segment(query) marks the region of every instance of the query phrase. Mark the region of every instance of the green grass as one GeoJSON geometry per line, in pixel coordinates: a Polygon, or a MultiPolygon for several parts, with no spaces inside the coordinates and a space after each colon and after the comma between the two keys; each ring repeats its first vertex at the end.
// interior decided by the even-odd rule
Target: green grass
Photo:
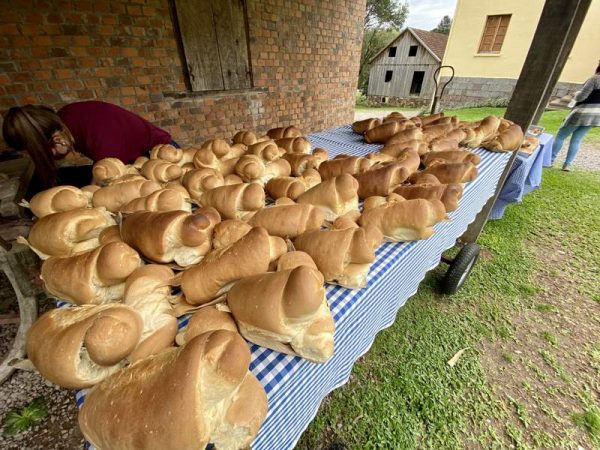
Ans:
{"type": "Polygon", "coordinates": [[[47,417],[48,413],[44,397],[38,397],[20,410],[13,410],[8,412],[4,420],[3,425],[4,430],[2,434],[9,436],[17,434],[27,429],[36,423],[41,421],[47,417]]]}
{"type": "MultiPolygon", "coordinates": [[[[527,242],[535,239],[562,240],[580,259],[581,269],[577,281],[583,292],[596,290],[594,268],[600,267],[600,189],[598,174],[576,171],[568,174],[555,170],[544,171],[544,188],[527,196],[522,204],[509,207],[502,221],[489,222],[478,242],[492,254],[476,265],[468,282],[456,295],[449,297],[438,294],[437,285],[443,271],[438,268],[428,275],[418,291],[399,312],[394,325],[378,334],[372,348],[354,367],[350,382],[330,395],[299,443],[301,449],[327,448],[328,443],[342,441],[350,448],[457,449],[466,447],[503,448],[510,443],[521,449],[537,441],[555,449],[563,446],[570,429],[562,421],[563,433],[558,435],[548,430],[535,429],[524,406],[517,407],[498,395],[486,379],[479,349],[482,341],[511,339],[513,318],[526,309],[550,316],[559,313],[554,306],[534,301],[540,287],[535,275],[538,262],[527,242]],[[464,354],[454,368],[445,364],[458,350],[467,347],[472,349],[464,354]]],[[[520,357],[518,362],[532,369],[539,382],[544,383],[561,375],[569,378],[555,358],[549,352],[544,356],[551,369],[520,357]]],[[[536,395],[545,414],[560,421],[552,407],[542,401],[548,395],[541,390],[536,395]]],[[[517,358],[506,351],[504,361],[517,363],[517,358]]]]}
{"type": "MultiPolygon", "coordinates": [[[[444,111],[446,115],[457,115],[462,121],[475,121],[489,115],[503,116],[506,110],[504,107],[476,107],[472,108],[449,109],[444,111]]],[[[569,112],[566,110],[560,110],[558,111],[547,111],[543,113],[539,124],[545,128],[545,132],[555,135],[558,129],[569,112]]],[[[355,110],[361,112],[369,112],[403,110],[407,111],[412,110],[420,110],[422,109],[394,107],[372,107],[356,106],[355,110]]],[[[587,135],[584,142],[600,143],[600,127],[594,127],[587,135]]]]}
{"type": "Polygon", "coordinates": [[[582,413],[574,413],[572,416],[573,421],[578,425],[584,428],[590,435],[596,445],[600,446],[600,408],[596,406],[591,406],[582,413]]]}

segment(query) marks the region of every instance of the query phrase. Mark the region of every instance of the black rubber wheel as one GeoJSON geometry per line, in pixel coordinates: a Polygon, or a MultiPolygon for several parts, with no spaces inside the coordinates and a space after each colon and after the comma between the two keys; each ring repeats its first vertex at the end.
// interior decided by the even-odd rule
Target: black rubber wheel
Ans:
{"type": "Polygon", "coordinates": [[[471,243],[464,245],[450,265],[442,281],[441,289],[444,294],[455,294],[465,282],[468,277],[478,258],[480,251],[480,246],[475,243],[471,243]]]}

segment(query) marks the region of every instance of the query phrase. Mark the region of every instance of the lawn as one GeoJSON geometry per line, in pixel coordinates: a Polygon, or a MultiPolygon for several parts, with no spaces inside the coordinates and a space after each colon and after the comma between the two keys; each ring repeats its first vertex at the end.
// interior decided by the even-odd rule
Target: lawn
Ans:
{"type": "MultiPolygon", "coordinates": [[[[457,115],[461,120],[468,121],[475,121],[489,115],[503,116],[507,108],[493,107],[477,107],[475,108],[465,108],[445,110],[445,115],[457,115]]],[[[555,134],[569,111],[565,110],[557,111],[546,111],[542,116],[540,123],[541,126],[545,127],[546,131],[551,134],[555,134]]],[[[359,112],[378,111],[393,111],[397,110],[412,111],[420,111],[420,109],[410,108],[388,107],[370,107],[356,106],[355,111],[359,112]]],[[[588,142],[600,143],[600,126],[592,129],[586,138],[588,142]]]]}
{"type": "MultiPolygon", "coordinates": [[[[600,304],[597,282],[600,265],[600,178],[597,173],[576,171],[569,174],[552,169],[545,169],[543,188],[526,197],[523,204],[509,207],[503,220],[488,223],[479,241],[485,251],[466,285],[453,297],[439,295],[436,286],[443,271],[440,267],[429,274],[418,292],[399,312],[394,325],[379,334],[369,352],[355,365],[349,383],[329,396],[299,443],[301,449],[337,448],[334,444],[342,444],[349,448],[430,449],[489,448],[593,448],[600,445],[599,381],[600,377],[600,304]],[[449,367],[447,362],[459,349],[467,349],[455,367],[449,367]]],[[[544,123],[560,122],[553,114],[544,123]]],[[[473,117],[471,111],[462,110],[463,117],[473,117]]]]}

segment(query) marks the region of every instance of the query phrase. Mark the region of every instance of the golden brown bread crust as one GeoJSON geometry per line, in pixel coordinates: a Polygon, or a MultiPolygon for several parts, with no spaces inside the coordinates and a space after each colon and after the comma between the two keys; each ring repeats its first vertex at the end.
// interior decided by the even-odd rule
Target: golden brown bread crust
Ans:
{"type": "Polygon", "coordinates": [[[327,159],[327,155],[322,159],[318,156],[314,154],[287,153],[282,157],[290,163],[291,175],[296,177],[298,176],[302,176],[305,171],[309,169],[317,169],[322,162],[327,159]]]}
{"type": "Polygon", "coordinates": [[[528,154],[532,154],[537,148],[539,144],[539,140],[537,137],[533,136],[529,136],[524,139],[522,146],[521,144],[521,146],[520,151],[528,154]]]}
{"type": "Polygon", "coordinates": [[[150,159],[160,159],[172,163],[179,163],[183,156],[183,149],[177,148],[170,144],[158,144],[151,149],[149,153],[150,159]]]}
{"type": "Polygon", "coordinates": [[[510,125],[496,136],[482,143],[482,146],[487,149],[496,152],[505,152],[518,150],[523,141],[524,134],[520,126],[515,124],[510,125]]]}
{"type": "Polygon", "coordinates": [[[121,208],[121,212],[128,213],[139,211],[170,211],[179,210],[191,212],[191,204],[179,190],[169,189],[161,189],[147,196],[132,200],[121,208]]]}
{"type": "Polygon", "coordinates": [[[235,172],[244,182],[255,182],[264,185],[272,178],[280,176],[289,176],[291,173],[291,169],[290,164],[285,160],[280,158],[268,163],[260,156],[248,154],[241,157],[235,166],[235,172]]]}
{"type": "Polygon", "coordinates": [[[296,354],[314,362],[324,363],[333,353],[333,344],[334,323],[326,299],[323,284],[323,277],[319,271],[306,265],[302,265],[293,269],[257,275],[240,280],[232,287],[227,296],[228,304],[243,336],[250,341],[285,353],[296,354]]]}
{"type": "Polygon", "coordinates": [[[31,227],[28,238],[28,243],[40,257],[44,258],[50,256],[69,256],[75,253],[95,248],[99,245],[98,236],[103,229],[116,224],[114,217],[103,208],[83,208],[51,214],[38,219],[31,227]]]}
{"type": "Polygon", "coordinates": [[[382,123],[380,119],[376,118],[368,118],[360,121],[356,121],[352,124],[352,128],[353,132],[363,135],[367,131],[378,126],[382,123]]]}
{"type": "Polygon", "coordinates": [[[303,176],[295,177],[279,177],[273,178],[267,182],[265,189],[271,198],[276,200],[283,197],[286,197],[294,200],[309,189],[315,186],[321,182],[321,177],[318,171],[314,169],[306,169],[303,176]]]}
{"type": "Polygon", "coordinates": [[[442,184],[438,183],[429,184],[407,185],[400,185],[393,191],[407,200],[422,198],[428,200],[440,200],[444,205],[446,212],[454,211],[458,207],[458,203],[463,193],[463,188],[461,184],[454,183],[448,184],[442,184]]]}
{"type": "Polygon", "coordinates": [[[307,138],[301,136],[299,137],[290,137],[278,139],[275,140],[276,145],[283,149],[288,153],[297,154],[310,154],[312,149],[310,142],[307,138]]]}
{"type": "Polygon", "coordinates": [[[182,169],[179,165],[158,159],[150,159],[149,161],[145,162],[141,169],[141,174],[148,179],[158,182],[164,183],[178,179],[182,176],[182,169]]]}
{"type": "Polygon", "coordinates": [[[248,146],[257,143],[257,137],[255,133],[251,131],[242,130],[238,132],[234,135],[232,140],[233,144],[242,144],[248,146]]]}
{"type": "Polygon", "coordinates": [[[192,214],[182,211],[158,212],[136,212],[124,218],[121,227],[121,236],[124,241],[150,260],[161,263],[175,262],[181,266],[186,266],[198,263],[211,249],[211,240],[213,228],[220,220],[219,214],[212,207],[198,210],[192,214]]]}
{"type": "Polygon", "coordinates": [[[311,257],[307,253],[300,251],[293,251],[286,253],[280,257],[277,263],[277,271],[290,270],[303,265],[314,268],[314,269],[318,269],[315,263],[311,257]]]}
{"type": "Polygon", "coordinates": [[[301,195],[296,199],[297,203],[314,205],[322,209],[325,213],[325,220],[332,221],[340,215],[344,214],[351,210],[358,210],[358,181],[352,176],[348,174],[344,174],[337,177],[321,182],[301,195]]]}
{"type": "Polygon", "coordinates": [[[56,297],[79,305],[88,304],[101,304],[118,301],[122,298],[124,291],[126,278],[143,263],[137,252],[123,242],[112,242],[92,250],[70,256],[58,257],[51,257],[42,263],[41,276],[47,292],[56,297]]]}
{"type": "Polygon", "coordinates": [[[476,166],[469,162],[456,163],[451,162],[447,163],[437,163],[431,165],[421,172],[424,174],[429,174],[433,175],[438,179],[440,183],[446,184],[451,183],[464,183],[472,181],[476,178],[478,172],[476,166]]]}
{"type": "Polygon", "coordinates": [[[425,126],[438,120],[443,117],[444,117],[444,113],[436,113],[431,115],[419,116],[418,119],[420,120],[421,126],[425,127],[425,126]]]}
{"type": "Polygon", "coordinates": [[[274,206],[260,210],[248,221],[249,225],[256,227],[256,226],[265,228],[270,235],[275,236],[293,238],[306,231],[320,229],[326,216],[322,210],[310,204],[292,204],[288,205],[274,206]]]}
{"type": "Polygon", "coordinates": [[[398,242],[426,239],[433,234],[433,225],[446,218],[446,211],[444,205],[438,200],[431,201],[423,199],[405,200],[396,198],[379,206],[367,208],[367,201],[361,216],[358,221],[359,225],[375,227],[379,229],[387,240],[398,242]]]}
{"type": "Polygon", "coordinates": [[[412,185],[433,184],[441,184],[439,180],[432,174],[421,172],[417,172],[412,174],[407,181],[412,185]]]}
{"type": "Polygon", "coordinates": [[[212,139],[203,143],[201,148],[194,155],[193,163],[196,168],[211,168],[220,172],[225,176],[233,173],[237,159],[246,151],[241,147],[236,145],[231,146],[225,141],[221,139],[212,139]]]}
{"type": "Polygon", "coordinates": [[[137,171],[134,167],[126,165],[123,162],[116,158],[105,158],[96,162],[92,168],[93,178],[93,183],[98,184],[105,181],[123,176],[127,174],[137,174],[137,171]]]}
{"type": "Polygon", "coordinates": [[[481,160],[480,155],[464,150],[449,150],[447,151],[443,151],[433,152],[423,156],[423,160],[425,167],[427,167],[435,163],[444,162],[470,162],[476,166],[481,160]]]}
{"type": "Polygon", "coordinates": [[[365,143],[385,143],[395,134],[409,128],[414,128],[414,123],[407,121],[400,122],[393,120],[386,122],[365,131],[364,136],[365,143]]]}
{"type": "Polygon", "coordinates": [[[185,329],[181,332],[177,334],[176,339],[177,344],[181,346],[192,340],[195,337],[208,332],[219,330],[226,330],[238,333],[239,332],[233,316],[228,312],[219,310],[216,306],[211,305],[200,309],[193,313],[185,329]]]}
{"type": "Polygon", "coordinates": [[[385,154],[397,157],[401,154],[406,150],[409,149],[414,151],[421,155],[425,154],[429,151],[427,142],[420,140],[415,139],[403,142],[389,144],[389,143],[384,146],[380,151],[385,154]]]}
{"type": "Polygon", "coordinates": [[[219,249],[230,245],[239,240],[249,232],[253,228],[248,223],[237,219],[229,219],[217,224],[214,229],[212,243],[214,249],[219,249]]]}
{"type": "Polygon", "coordinates": [[[98,241],[100,246],[113,242],[122,242],[120,234],[120,229],[118,225],[113,225],[103,229],[100,233],[98,237],[98,241]]]}
{"type": "Polygon", "coordinates": [[[265,193],[262,187],[256,183],[244,183],[217,187],[204,193],[199,202],[204,206],[209,206],[214,208],[219,212],[223,219],[240,219],[247,220],[258,210],[264,207],[265,201],[265,193]]]}
{"type": "Polygon", "coordinates": [[[331,160],[324,161],[319,167],[319,172],[323,180],[327,180],[344,174],[348,174],[352,175],[364,172],[370,168],[373,163],[373,161],[363,157],[340,155],[331,160]]]}
{"type": "Polygon", "coordinates": [[[415,140],[419,141],[423,140],[424,135],[422,129],[417,127],[407,128],[396,133],[389,137],[390,138],[386,141],[386,145],[409,142],[415,140]]]}
{"type": "MultiPolygon", "coordinates": [[[[434,139],[429,143],[429,148],[431,152],[440,152],[445,151],[460,150],[458,145],[460,140],[455,138],[446,138],[447,135],[442,137],[434,139]]],[[[462,134],[465,131],[460,130],[462,134]]]]}
{"type": "MultiPolygon", "coordinates": [[[[340,230],[319,230],[307,232],[295,238],[293,242],[296,249],[308,253],[314,261],[327,282],[335,283],[349,288],[366,287],[366,279],[370,265],[375,259],[374,250],[379,243],[377,238],[371,239],[369,230],[361,228],[348,228],[340,230]]],[[[382,238],[380,232],[378,238],[382,238]]]]}
{"type": "Polygon", "coordinates": [[[90,197],[76,187],[64,185],[65,186],[58,186],[45,190],[34,195],[29,202],[29,206],[33,214],[39,218],[43,217],[47,215],[59,212],[69,211],[74,209],[83,208],[90,206],[90,197]]]}
{"type": "Polygon", "coordinates": [[[93,193],[92,202],[94,207],[103,207],[112,212],[117,212],[123,206],[133,200],[140,197],[146,196],[156,191],[161,189],[160,184],[154,181],[139,179],[128,181],[107,186],[97,190],[93,193]]]}
{"type": "Polygon", "coordinates": [[[275,139],[273,140],[284,138],[289,138],[300,137],[302,136],[302,132],[294,126],[284,127],[274,128],[267,131],[267,136],[271,139],[275,139]]]}
{"type": "Polygon", "coordinates": [[[466,135],[465,139],[461,140],[461,144],[471,148],[476,148],[496,134],[501,120],[495,116],[488,116],[481,121],[480,124],[472,128],[468,127],[464,127],[462,128],[466,135]]]}
{"type": "Polygon", "coordinates": [[[287,247],[283,239],[276,237],[270,237],[264,228],[255,227],[239,240],[229,246],[214,251],[209,254],[198,264],[183,272],[181,286],[187,302],[193,305],[197,305],[206,303],[227,291],[231,283],[245,277],[265,272],[269,269],[270,263],[277,260],[281,255],[287,251],[287,247]]]}
{"type": "Polygon", "coordinates": [[[173,314],[173,309],[170,302],[171,294],[170,283],[174,276],[174,272],[168,266],[149,264],[136,269],[126,280],[123,298],[123,303],[131,307],[139,313],[143,324],[142,332],[139,343],[133,352],[127,357],[131,362],[159,352],[173,345],[178,328],[177,320],[173,314]]]}
{"type": "Polygon", "coordinates": [[[407,179],[410,173],[402,164],[393,162],[382,164],[355,176],[359,184],[358,194],[361,199],[376,195],[381,195],[386,196],[397,186],[407,179]]]}
{"type": "Polygon", "coordinates": [[[199,201],[202,195],[209,190],[225,185],[224,176],[219,172],[213,169],[207,168],[202,169],[197,169],[191,170],[184,175],[182,179],[182,183],[189,193],[192,199],[199,201]]]}
{"type": "Polygon", "coordinates": [[[118,304],[88,305],[79,307],[54,309],[41,316],[31,327],[27,336],[27,353],[29,358],[39,372],[50,381],[60,386],[70,388],[83,388],[92,386],[116,371],[123,365],[122,360],[128,356],[138,344],[142,328],[141,318],[137,312],[127,306],[118,304]]]}
{"type": "Polygon", "coordinates": [[[265,163],[269,162],[274,161],[282,157],[286,153],[278,147],[276,141],[271,140],[267,140],[254,143],[248,147],[247,155],[253,155],[258,157],[264,161],[265,163]]]}
{"type": "Polygon", "coordinates": [[[453,124],[449,123],[437,123],[429,125],[422,130],[423,134],[422,139],[426,141],[426,142],[430,142],[435,139],[445,136],[454,129],[457,128],[453,124]]]}
{"type": "Polygon", "coordinates": [[[79,415],[79,425],[86,439],[98,450],[168,449],[187,449],[204,448],[210,441],[222,448],[244,448],[252,441],[266,414],[267,399],[261,384],[245,381],[255,379],[248,369],[250,361],[250,352],[247,345],[240,335],[223,329],[196,337],[179,349],[168,349],[152,357],[144,359],[126,368],[94,387],[88,394],[79,415]],[[239,401],[248,401],[253,407],[243,408],[239,401]]]}

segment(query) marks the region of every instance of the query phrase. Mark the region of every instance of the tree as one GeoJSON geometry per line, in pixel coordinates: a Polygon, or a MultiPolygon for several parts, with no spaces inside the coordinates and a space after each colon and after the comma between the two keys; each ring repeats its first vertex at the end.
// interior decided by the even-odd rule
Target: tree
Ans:
{"type": "Polygon", "coordinates": [[[448,16],[446,15],[440,20],[439,24],[435,28],[430,31],[435,32],[436,32],[444,34],[449,34],[452,23],[452,19],[448,16]]]}
{"type": "Polygon", "coordinates": [[[359,90],[366,91],[370,66],[369,61],[395,38],[404,24],[408,15],[409,9],[407,3],[396,0],[367,0],[364,23],[364,33],[361,53],[359,75],[359,90]]]}

